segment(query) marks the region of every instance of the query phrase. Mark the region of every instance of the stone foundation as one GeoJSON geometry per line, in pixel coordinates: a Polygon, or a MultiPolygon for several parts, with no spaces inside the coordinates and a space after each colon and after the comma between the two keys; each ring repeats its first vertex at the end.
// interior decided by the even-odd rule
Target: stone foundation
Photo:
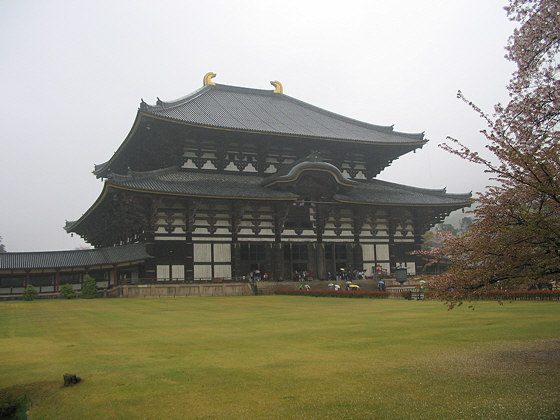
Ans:
{"type": "Polygon", "coordinates": [[[254,293],[250,285],[246,283],[224,283],[222,284],[190,284],[160,285],[156,284],[148,285],[123,285],[112,289],[110,295],[117,297],[128,297],[132,298],[145,297],[176,297],[199,296],[240,296],[253,295],[254,293]]]}

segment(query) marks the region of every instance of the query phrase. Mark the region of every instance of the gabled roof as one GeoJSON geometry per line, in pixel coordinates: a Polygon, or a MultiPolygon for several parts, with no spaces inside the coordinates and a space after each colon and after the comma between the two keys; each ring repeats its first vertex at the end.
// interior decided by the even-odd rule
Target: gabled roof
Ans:
{"type": "Polygon", "coordinates": [[[206,86],[178,100],[166,102],[160,100],[153,106],[141,102],[140,112],[167,119],[201,126],[252,132],[340,140],[357,141],[386,144],[416,144],[421,145],[425,143],[423,133],[403,133],[394,131],[392,126],[380,126],[345,117],[309,104],[281,93],[275,93],[271,90],[263,90],[216,84],[206,86]]]}
{"type": "MultiPolygon", "coordinates": [[[[330,180],[334,182],[335,187],[332,192],[333,193],[340,189],[347,190],[356,186],[357,182],[353,180],[346,178],[337,167],[324,161],[319,151],[315,151],[308,156],[284,168],[279,170],[274,174],[264,179],[261,185],[268,188],[279,189],[285,189],[296,184],[305,173],[313,173],[330,174],[330,180]]],[[[328,182],[324,185],[318,185],[319,189],[328,188],[333,188],[333,184],[328,182]]]]}
{"type": "Polygon", "coordinates": [[[34,252],[18,252],[0,253],[0,270],[34,269],[38,268],[43,269],[50,269],[80,267],[91,267],[103,265],[110,265],[128,262],[137,262],[152,258],[146,251],[146,245],[141,243],[105,248],[82,250],[62,251],[34,252]]]}

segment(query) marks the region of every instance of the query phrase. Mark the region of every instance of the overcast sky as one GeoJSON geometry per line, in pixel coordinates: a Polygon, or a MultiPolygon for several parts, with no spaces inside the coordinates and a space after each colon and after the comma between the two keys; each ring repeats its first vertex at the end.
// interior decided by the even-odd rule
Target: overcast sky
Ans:
{"type": "Polygon", "coordinates": [[[447,188],[448,192],[480,191],[488,183],[482,170],[437,148],[450,135],[475,148],[484,148],[485,140],[479,132],[484,122],[455,97],[459,89],[484,109],[491,112],[494,104],[507,99],[506,85],[514,68],[504,58],[506,41],[514,28],[505,16],[503,0],[462,0],[268,1],[78,1],[0,0],[0,177],[1,181],[0,234],[8,251],[30,251],[72,249],[86,245],[78,236],[72,237],[63,230],[65,220],[76,220],[93,204],[104,186],[91,172],[95,164],[107,161],[131,129],[141,98],[153,105],[158,97],[165,101],[180,98],[201,87],[204,74],[213,71],[217,83],[271,90],[270,80],[281,81],[285,94],[342,115],[375,124],[394,125],[396,131],[424,132],[430,142],[419,151],[403,156],[378,176],[382,179],[425,188],[447,188]]]}

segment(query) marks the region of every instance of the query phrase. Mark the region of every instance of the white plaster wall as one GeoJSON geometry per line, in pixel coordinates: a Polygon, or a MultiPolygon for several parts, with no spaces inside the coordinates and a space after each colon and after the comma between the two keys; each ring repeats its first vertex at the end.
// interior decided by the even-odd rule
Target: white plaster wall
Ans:
{"type": "Polygon", "coordinates": [[[193,243],[194,249],[193,248],[194,257],[194,262],[211,262],[211,244],[203,244],[195,243],[194,245],[193,243]]]}
{"type": "Polygon", "coordinates": [[[407,274],[410,275],[416,275],[416,264],[413,262],[407,262],[405,263],[407,270],[407,274]]]}
{"type": "Polygon", "coordinates": [[[215,277],[230,278],[231,278],[231,265],[215,265],[214,268],[214,273],[215,277]]]}
{"type": "Polygon", "coordinates": [[[230,244],[214,244],[214,262],[231,262],[231,248],[230,244]]]}
{"type": "Polygon", "coordinates": [[[157,265],[156,268],[156,276],[158,281],[169,280],[170,276],[169,267],[168,265],[157,265]]]}
{"type": "Polygon", "coordinates": [[[363,259],[364,263],[367,262],[371,262],[375,261],[375,257],[374,250],[375,245],[373,244],[362,244],[363,259]]]}
{"type": "Polygon", "coordinates": [[[172,279],[175,280],[184,280],[185,278],[185,274],[184,265],[173,265],[171,266],[172,272],[172,279]]]}
{"type": "Polygon", "coordinates": [[[376,252],[377,260],[389,260],[390,258],[389,249],[389,245],[387,244],[376,244],[376,252]]]}
{"type": "Polygon", "coordinates": [[[194,278],[197,279],[201,279],[199,278],[206,279],[210,279],[212,276],[212,267],[209,265],[199,265],[195,264],[194,267],[194,278]]]}

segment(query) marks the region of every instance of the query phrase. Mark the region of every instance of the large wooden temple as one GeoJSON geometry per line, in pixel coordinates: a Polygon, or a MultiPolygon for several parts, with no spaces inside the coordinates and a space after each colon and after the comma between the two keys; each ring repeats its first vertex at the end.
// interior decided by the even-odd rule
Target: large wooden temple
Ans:
{"type": "Polygon", "coordinates": [[[390,126],[380,126],[357,121],[319,108],[285,95],[279,82],[271,82],[275,90],[262,90],[215,84],[212,73],[207,73],[202,88],[178,100],[149,105],[142,100],[131,130],[119,148],[107,162],[95,166],[94,174],[106,181],[100,196],[78,220],[67,222],[65,229],[79,235],[94,246],[93,250],[0,254],[0,293],[19,293],[26,284],[41,285],[41,291],[58,291],[60,284],[71,282],[77,289],[85,273],[93,275],[101,286],[110,287],[121,282],[191,281],[221,279],[238,280],[255,270],[268,273],[270,280],[290,280],[294,273],[305,271],[320,280],[341,269],[358,269],[372,276],[374,268],[391,274],[400,265],[414,275],[422,263],[409,252],[419,248],[424,232],[452,211],[470,205],[470,194],[449,194],[444,190],[428,190],[378,180],[375,176],[400,156],[422,147],[427,142],[422,133],[412,134],[397,132],[390,126]]]}
{"type": "Polygon", "coordinates": [[[470,194],[449,194],[445,191],[416,188],[377,180],[376,175],[401,155],[422,147],[426,142],[422,133],[411,134],[394,131],[392,126],[372,125],[335,114],[285,95],[279,82],[271,82],[275,90],[261,90],[216,84],[211,73],[205,76],[202,88],[178,100],[150,105],[142,101],[130,133],[108,162],[95,166],[94,175],[105,179],[104,189],[97,200],[80,219],[66,224],[66,230],[77,234],[96,247],[116,247],[143,242],[152,258],[146,261],[138,277],[161,280],[190,280],[220,278],[240,278],[256,268],[277,280],[289,279],[295,271],[307,271],[321,279],[342,268],[370,271],[377,266],[389,273],[402,264],[414,275],[418,262],[408,253],[419,247],[423,233],[453,210],[468,206],[470,194]]]}

